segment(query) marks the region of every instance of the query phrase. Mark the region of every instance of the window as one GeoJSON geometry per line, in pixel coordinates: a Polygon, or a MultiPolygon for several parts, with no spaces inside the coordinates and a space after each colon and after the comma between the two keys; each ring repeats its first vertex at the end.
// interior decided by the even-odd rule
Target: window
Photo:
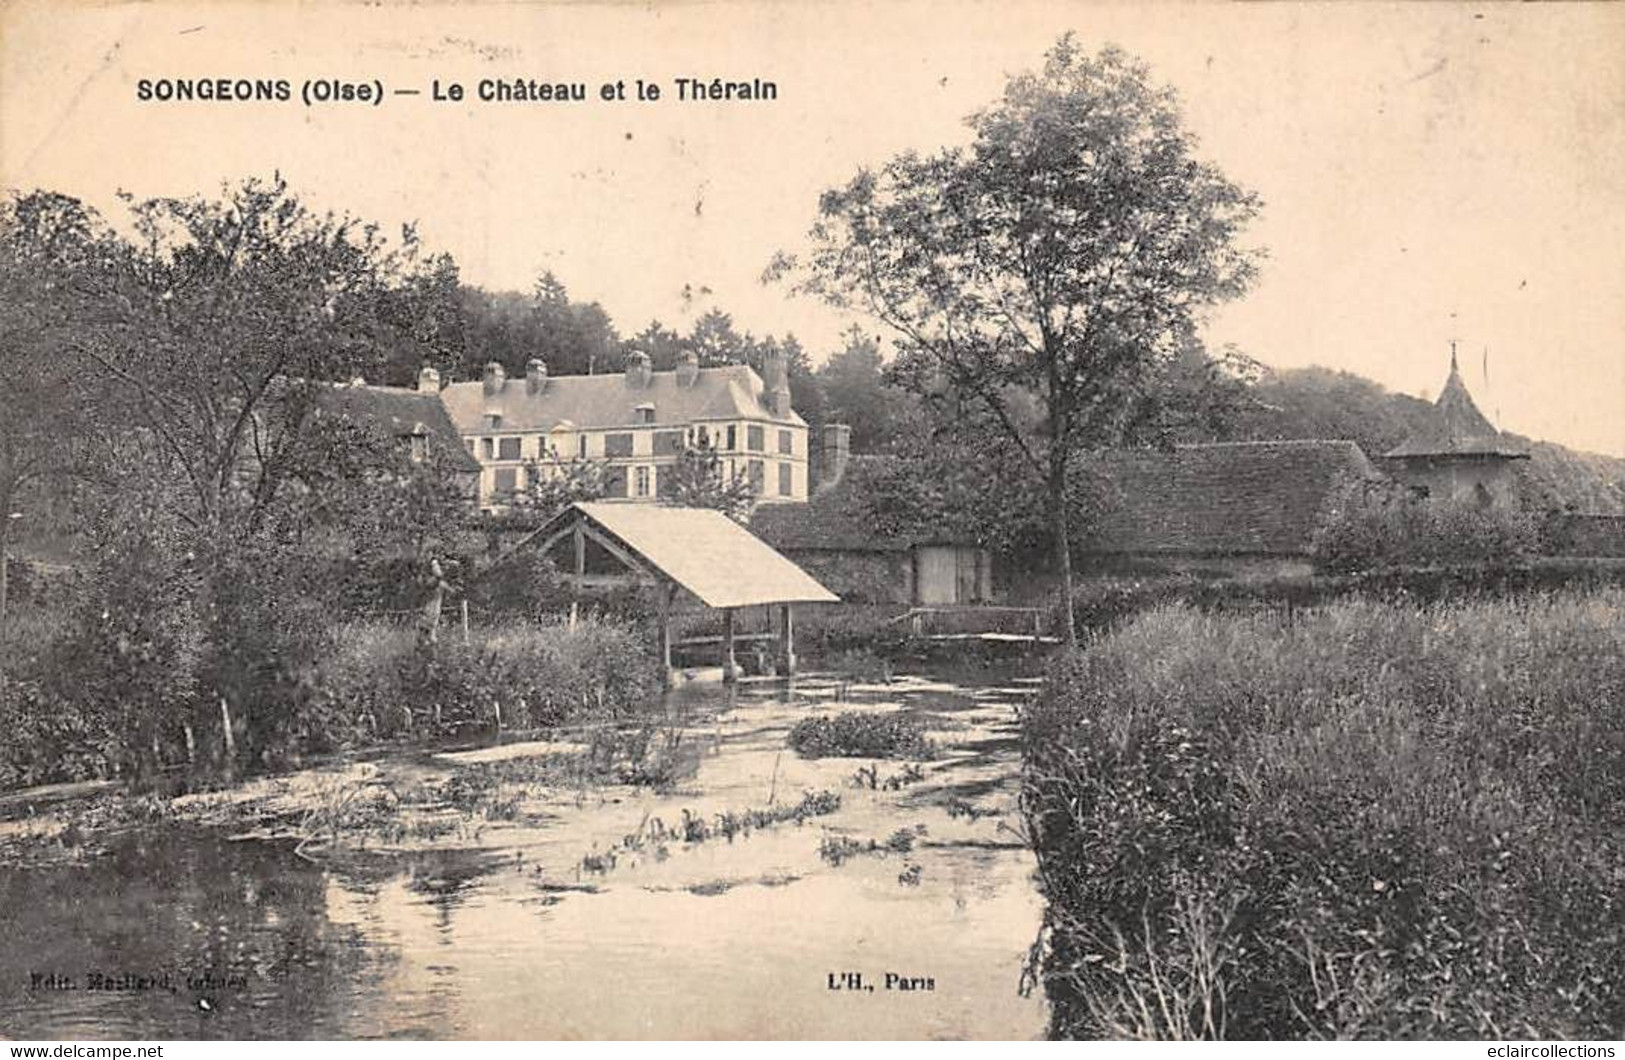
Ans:
{"type": "Polygon", "coordinates": [[[477,455],[476,450],[476,440],[471,438],[465,440],[465,445],[468,452],[471,456],[477,455]]]}
{"type": "Polygon", "coordinates": [[[748,425],[747,430],[747,446],[750,451],[757,452],[763,451],[765,447],[765,429],[759,425],[748,425]]]}
{"type": "Polygon", "coordinates": [[[793,455],[794,448],[792,431],[784,430],[778,431],[778,453],[785,455],[793,455]]]}
{"type": "Polygon", "coordinates": [[[658,431],[654,433],[653,444],[653,452],[657,455],[675,455],[683,448],[683,431],[658,431]]]}
{"type": "Polygon", "coordinates": [[[488,429],[496,429],[501,427],[502,423],[502,415],[499,413],[488,413],[486,417],[488,429]]]}
{"type": "Polygon", "coordinates": [[[494,471],[494,484],[495,492],[499,494],[512,494],[518,490],[517,469],[511,468],[499,468],[494,471]]]}
{"type": "Polygon", "coordinates": [[[636,414],[636,422],[642,424],[651,424],[655,422],[655,406],[646,404],[637,406],[635,410],[636,414]]]}
{"type": "Polygon", "coordinates": [[[606,469],[604,482],[605,486],[605,497],[622,498],[627,497],[627,469],[623,466],[613,466],[606,469]]]}
{"type": "Polygon", "coordinates": [[[610,457],[630,457],[633,452],[633,435],[629,433],[617,433],[605,435],[605,456],[610,457]]]}
{"type": "Polygon", "coordinates": [[[588,454],[588,439],[587,435],[583,434],[578,437],[578,456],[583,459],[587,458],[588,454]]]}
{"type": "Polygon", "coordinates": [[[729,424],[726,429],[726,442],[725,449],[728,451],[733,451],[737,449],[737,429],[736,425],[729,424]]]}
{"type": "Polygon", "coordinates": [[[780,462],[778,466],[778,491],[781,496],[791,496],[793,492],[793,473],[791,464],[780,462]]]}
{"type": "Polygon", "coordinates": [[[754,494],[759,496],[765,491],[765,466],[762,460],[751,460],[748,465],[750,486],[754,494]]]}
{"type": "Polygon", "coordinates": [[[519,460],[521,456],[521,439],[517,437],[505,437],[498,440],[498,458],[502,460],[519,460]]]}
{"type": "Polygon", "coordinates": [[[647,498],[650,494],[651,469],[647,466],[637,466],[635,470],[635,496],[639,498],[647,498]]]}
{"type": "Polygon", "coordinates": [[[482,453],[484,460],[490,460],[495,458],[495,444],[492,438],[487,437],[481,439],[482,453]]]}
{"type": "Polygon", "coordinates": [[[696,429],[695,436],[697,444],[702,447],[709,447],[711,444],[711,437],[708,427],[702,425],[696,429]]]}

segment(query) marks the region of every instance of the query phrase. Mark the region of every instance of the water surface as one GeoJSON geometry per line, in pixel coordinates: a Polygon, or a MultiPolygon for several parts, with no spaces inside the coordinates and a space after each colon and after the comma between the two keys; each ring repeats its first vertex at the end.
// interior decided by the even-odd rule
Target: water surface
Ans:
{"type": "MultiPolygon", "coordinates": [[[[1042,917],[1029,854],[1017,840],[1015,710],[1030,684],[918,679],[855,687],[813,678],[794,686],[689,689],[673,705],[688,712],[704,749],[697,775],[667,793],[619,787],[585,797],[561,793],[541,811],[500,826],[473,850],[451,838],[434,850],[297,852],[293,844],[164,823],[110,840],[111,853],[79,864],[0,874],[0,926],[9,956],[0,985],[0,1033],[25,1038],[515,1038],[552,1037],[1009,1038],[1041,1035],[1045,1006],[1018,991],[1022,967],[1042,917]],[[924,766],[924,778],[889,791],[857,786],[858,760],[803,761],[785,748],[784,735],[801,716],[855,708],[928,711],[944,754],[924,766]],[[840,811],[735,837],[624,851],[607,871],[583,871],[582,856],[612,849],[649,822],[777,805],[818,789],[841,793],[840,811]],[[912,850],[860,854],[834,865],[819,855],[825,837],[884,841],[900,829],[915,833],[912,850]],[[887,973],[921,987],[887,990],[887,973]]],[[[899,774],[902,763],[875,763],[879,780],[899,774]]]]}

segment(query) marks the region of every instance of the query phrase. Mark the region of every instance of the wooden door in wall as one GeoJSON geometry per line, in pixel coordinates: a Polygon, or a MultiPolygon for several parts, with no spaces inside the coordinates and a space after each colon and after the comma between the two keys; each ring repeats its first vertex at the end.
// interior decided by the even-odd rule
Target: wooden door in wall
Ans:
{"type": "Polygon", "coordinates": [[[956,587],[955,602],[962,604],[976,603],[980,601],[978,570],[979,550],[971,548],[960,548],[955,550],[956,566],[956,587]]]}
{"type": "Polygon", "coordinates": [[[916,583],[918,602],[922,605],[950,605],[958,602],[958,573],[957,550],[951,547],[931,546],[922,546],[916,549],[916,583]]]}

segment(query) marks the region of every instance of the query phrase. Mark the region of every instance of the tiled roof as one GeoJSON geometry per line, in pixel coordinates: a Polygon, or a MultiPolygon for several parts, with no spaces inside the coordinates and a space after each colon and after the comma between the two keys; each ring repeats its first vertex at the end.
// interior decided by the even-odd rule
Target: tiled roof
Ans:
{"type": "Polygon", "coordinates": [[[481,466],[467,451],[457,429],[438,395],[404,388],[351,384],[324,386],[318,393],[317,406],[324,412],[359,422],[371,423],[391,437],[406,438],[421,432],[426,432],[437,456],[456,472],[478,472],[481,466]]]}
{"type": "Polygon", "coordinates": [[[839,598],[782,555],[721,512],[709,509],[603,502],[576,503],[533,534],[543,540],[573,519],[583,516],[618,539],[638,557],[712,608],[796,602],[837,602],[839,598]]]}
{"type": "MultiPolygon", "coordinates": [[[[1356,443],[1312,440],[1226,443],[1180,446],[1172,451],[1122,450],[1084,456],[1084,469],[1103,479],[1107,490],[1092,526],[1081,528],[1080,547],[1102,553],[1265,554],[1299,555],[1307,552],[1314,527],[1331,493],[1348,478],[1374,477],[1379,474],[1356,443]]],[[[783,550],[898,551],[936,540],[890,534],[866,515],[858,499],[868,476],[889,470],[892,456],[854,456],[841,482],[828,492],[817,494],[806,504],[759,507],[751,518],[751,529],[775,547],[783,550]]]]}
{"type": "Polygon", "coordinates": [[[1462,380],[1453,354],[1450,371],[1446,384],[1434,405],[1432,416],[1403,443],[1385,455],[1392,458],[1425,457],[1457,455],[1496,456],[1507,458],[1527,457],[1528,453],[1505,439],[1479,410],[1462,380]]]}
{"type": "Polygon", "coordinates": [[[452,383],[440,392],[453,422],[465,433],[489,430],[487,417],[492,411],[501,413],[501,430],[546,432],[561,424],[588,429],[639,425],[638,405],[653,405],[655,424],[680,424],[709,419],[764,419],[804,427],[804,421],[793,410],[784,416],[772,416],[763,399],[763,382],[746,364],[699,369],[694,383],[680,387],[675,371],[651,373],[647,386],[632,387],[622,373],[549,377],[538,393],[531,393],[524,377],[508,378],[500,391],[487,397],[483,381],[452,383]]]}
{"type": "Polygon", "coordinates": [[[1313,530],[1331,493],[1346,480],[1379,475],[1361,449],[1353,442],[1308,440],[1227,443],[1181,446],[1172,451],[1115,451],[1089,457],[1089,467],[1099,472],[1116,494],[1106,502],[1095,525],[1086,529],[1085,548],[1104,553],[1259,554],[1302,554],[1308,551],[1313,530]]]}
{"type": "Polygon", "coordinates": [[[850,456],[841,481],[827,491],[815,492],[805,504],[776,504],[759,506],[750,518],[751,530],[774,547],[786,550],[907,551],[916,542],[887,532],[864,515],[865,509],[857,500],[868,478],[884,470],[896,461],[893,456],[850,456]]]}

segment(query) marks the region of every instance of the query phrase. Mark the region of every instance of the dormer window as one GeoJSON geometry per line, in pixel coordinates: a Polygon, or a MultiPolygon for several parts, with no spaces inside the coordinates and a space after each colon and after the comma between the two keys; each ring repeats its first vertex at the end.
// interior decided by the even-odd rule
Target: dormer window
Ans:
{"type": "Polygon", "coordinates": [[[487,424],[486,425],[488,429],[496,429],[501,427],[503,418],[500,412],[488,412],[486,415],[487,424]]]}
{"type": "Polygon", "coordinates": [[[655,407],[653,404],[646,403],[635,406],[635,422],[641,424],[653,424],[655,421],[655,407]]]}

